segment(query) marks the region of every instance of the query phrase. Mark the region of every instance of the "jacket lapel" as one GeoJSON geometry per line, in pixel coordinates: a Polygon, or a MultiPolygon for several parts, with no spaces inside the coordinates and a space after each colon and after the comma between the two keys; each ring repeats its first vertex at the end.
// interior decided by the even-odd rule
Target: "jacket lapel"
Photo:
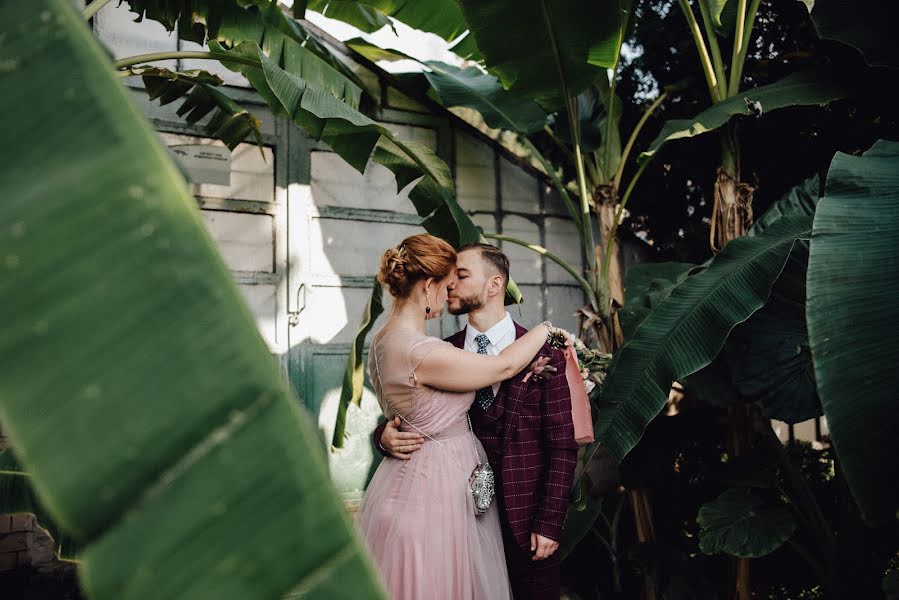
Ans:
{"type": "Polygon", "coordinates": [[[449,337],[444,340],[450,343],[456,347],[460,349],[464,349],[464,345],[466,334],[466,328],[463,329],[449,337]]]}
{"type": "MultiPolygon", "coordinates": [[[[512,432],[516,430],[518,426],[521,403],[526,396],[528,389],[535,378],[530,378],[529,382],[522,382],[526,369],[503,382],[498,395],[505,410],[505,418],[502,447],[504,451],[508,446],[512,437],[512,432]]],[[[517,339],[523,336],[528,330],[514,322],[517,339]]]]}

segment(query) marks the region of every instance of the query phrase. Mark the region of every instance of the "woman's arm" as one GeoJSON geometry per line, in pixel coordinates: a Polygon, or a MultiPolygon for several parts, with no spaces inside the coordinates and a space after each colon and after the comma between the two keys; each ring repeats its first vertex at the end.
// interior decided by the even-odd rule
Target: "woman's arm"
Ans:
{"type": "Polygon", "coordinates": [[[481,355],[456,348],[450,345],[441,345],[427,354],[415,371],[417,382],[439,389],[458,392],[473,391],[506,380],[526,367],[544,344],[550,331],[548,327],[541,323],[511,344],[497,356],[481,355]]]}

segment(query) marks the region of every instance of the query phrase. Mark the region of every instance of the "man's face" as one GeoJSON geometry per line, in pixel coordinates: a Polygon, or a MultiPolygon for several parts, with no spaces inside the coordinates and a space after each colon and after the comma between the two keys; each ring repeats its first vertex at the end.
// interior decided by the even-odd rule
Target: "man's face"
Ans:
{"type": "Polygon", "coordinates": [[[488,299],[487,288],[491,276],[480,254],[480,250],[472,249],[457,253],[456,274],[448,287],[447,309],[450,314],[455,315],[466,314],[484,306],[488,299]]]}

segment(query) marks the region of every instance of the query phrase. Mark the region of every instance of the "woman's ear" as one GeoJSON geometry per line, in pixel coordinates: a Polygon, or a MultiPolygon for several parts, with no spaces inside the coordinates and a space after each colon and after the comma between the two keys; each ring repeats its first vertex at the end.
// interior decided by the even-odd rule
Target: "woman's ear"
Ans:
{"type": "Polygon", "coordinates": [[[436,280],[432,277],[428,277],[424,282],[424,290],[427,296],[428,294],[429,296],[431,286],[435,281],[436,280]]]}

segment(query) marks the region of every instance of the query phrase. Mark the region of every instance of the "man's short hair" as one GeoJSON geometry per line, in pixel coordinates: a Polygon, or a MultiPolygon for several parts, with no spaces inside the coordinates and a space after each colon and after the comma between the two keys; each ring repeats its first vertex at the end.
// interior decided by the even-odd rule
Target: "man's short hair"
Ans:
{"type": "Polygon", "coordinates": [[[482,259],[489,265],[493,267],[498,274],[502,276],[504,285],[508,285],[510,274],[509,260],[505,254],[498,248],[490,244],[482,243],[472,243],[461,246],[457,252],[472,250],[478,250],[482,259]]]}

